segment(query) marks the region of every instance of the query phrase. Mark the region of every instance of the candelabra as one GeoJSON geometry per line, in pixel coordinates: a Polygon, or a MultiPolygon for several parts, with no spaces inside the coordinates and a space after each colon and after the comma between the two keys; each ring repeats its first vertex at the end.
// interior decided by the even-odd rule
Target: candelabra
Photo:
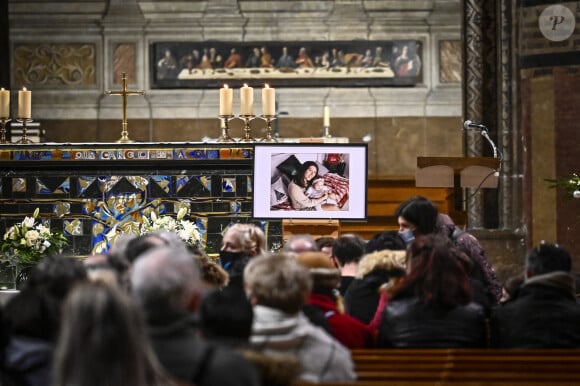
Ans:
{"type": "Polygon", "coordinates": [[[234,116],[230,114],[231,115],[219,115],[219,116],[221,123],[221,135],[218,139],[217,142],[225,143],[226,142],[235,142],[235,140],[229,136],[229,121],[234,118],[234,116]]]}
{"type": "Polygon", "coordinates": [[[33,120],[30,118],[17,118],[18,122],[22,123],[22,134],[20,140],[15,143],[22,144],[29,144],[33,142],[27,138],[27,124],[33,120]]]}
{"type": "Polygon", "coordinates": [[[264,139],[262,139],[262,142],[279,142],[273,136],[272,122],[276,119],[276,115],[263,115],[261,116],[266,122],[266,135],[264,139]]]}
{"type": "Polygon", "coordinates": [[[255,115],[240,115],[240,118],[243,119],[244,123],[244,137],[239,141],[242,142],[253,142],[257,141],[251,136],[251,122],[255,119],[255,115]]]}
{"type": "Polygon", "coordinates": [[[8,143],[6,139],[6,124],[12,120],[7,117],[3,117],[1,118],[0,119],[0,144],[6,144],[8,143]]]}

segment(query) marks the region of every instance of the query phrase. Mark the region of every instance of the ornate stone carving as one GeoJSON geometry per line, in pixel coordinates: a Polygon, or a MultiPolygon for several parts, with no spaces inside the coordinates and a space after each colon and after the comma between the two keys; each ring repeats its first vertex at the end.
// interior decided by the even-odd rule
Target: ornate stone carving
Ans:
{"type": "Polygon", "coordinates": [[[14,84],[19,85],[40,86],[50,86],[61,85],[65,86],[96,85],[96,48],[94,44],[79,43],[49,44],[21,44],[16,46],[14,52],[14,84]]]}

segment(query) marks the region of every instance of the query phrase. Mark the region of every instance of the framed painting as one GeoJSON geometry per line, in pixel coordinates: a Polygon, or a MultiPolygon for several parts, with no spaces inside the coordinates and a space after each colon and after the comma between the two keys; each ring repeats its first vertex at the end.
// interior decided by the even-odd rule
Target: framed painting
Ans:
{"type": "Polygon", "coordinates": [[[215,88],[227,82],[235,88],[245,84],[256,86],[267,83],[275,87],[309,87],[332,86],[355,87],[384,86],[411,86],[422,82],[422,43],[416,40],[376,41],[357,40],[352,41],[298,42],[228,42],[218,41],[196,42],[160,42],[152,43],[150,48],[151,60],[151,83],[153,88],[215,88]]]}
{"type": "Polygon", "coordinates": [[[254,161],[253,217],[263,219],[271,218],[286,219],[322,219],[361,220],[366,219],[367,209],[367,144],[334,144],[330,145],[312,144],[255,144],[254,161]]]}

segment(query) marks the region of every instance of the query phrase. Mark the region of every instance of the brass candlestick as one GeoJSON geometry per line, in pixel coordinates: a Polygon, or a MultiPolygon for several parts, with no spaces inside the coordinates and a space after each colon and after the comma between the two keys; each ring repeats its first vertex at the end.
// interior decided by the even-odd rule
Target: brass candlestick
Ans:
{"type": "Polygon", "coordinates": [[[18,122],[22,123],[22,135],[20,140],[15,143],[22,144],[29,144],[33,142],[27,138],[27,123],[32,122],[32,118],[17,118],[18,122]]]}
{"type": "Polygon", "coordinates": [[[277,118],[276,115],[262,115],[261,118],[265,120],[267,125],[266,128],[266,134],[265,138],[262,139],[261,142],[278,142],[277,139],[272,136],[272,131],[273,133],[272,126],[272,122],[277,118]]]}
{"type": "Polygon", "coordinates": [[[6,144],[8,143],[6,139],[6,124],[11,121],[11,119],[7,117],[4,117],[0,118],[0,144],[6,144]]]}
{"type": "Polygon", "coordinates": [[[219,115],[219,116],[221,123],[221,135],[217,140],[217,142],[223,143],[230,142],[235,142],[235,140],[229,136],[229,121],[234,118],[234,116],[230,114],[231,115],[219,115]]]}
{"type": "Polygon", "coordinates": [[[251,126],[251,122],[255,119],[255,115],[241,115],[240,118],[244,120],[244,137],[239,141],[242,142],[255,142],[256,140],[252,137],[251,136],[251,130],[252,130],[251,126]]]}

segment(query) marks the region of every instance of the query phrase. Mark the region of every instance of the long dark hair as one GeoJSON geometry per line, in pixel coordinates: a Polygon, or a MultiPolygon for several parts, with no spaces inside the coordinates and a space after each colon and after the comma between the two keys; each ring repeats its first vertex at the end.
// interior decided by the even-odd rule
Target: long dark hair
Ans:
{"type": "Polygon", "coordinates": [[[464,269],[455,250],[444,237],[435,235],[425,237],[425,243],[413,243],[409,246],[408,259],[409,273],[400,282],[395,291],[394,299],[409,296],[415,296],[425,303],[446,308],[451,308],[469,303],[472,299],[472,292],[467,274],[464,269]]]}
{"type": "Polygon", "coordinates": [[[296,184],[304,188],[306,188],[310,186],[315,179],[319,177],[318,173],[319,169],[319,167],[317,163],[313,161],[307,161],[303,163],[295,176],[293,180],[296,184]],[[304,177],[305,173],[310,166],[315,166],[316,168],[316,174],[311,180],[306,183],[306,186],[304,183],[304,177]]]}

